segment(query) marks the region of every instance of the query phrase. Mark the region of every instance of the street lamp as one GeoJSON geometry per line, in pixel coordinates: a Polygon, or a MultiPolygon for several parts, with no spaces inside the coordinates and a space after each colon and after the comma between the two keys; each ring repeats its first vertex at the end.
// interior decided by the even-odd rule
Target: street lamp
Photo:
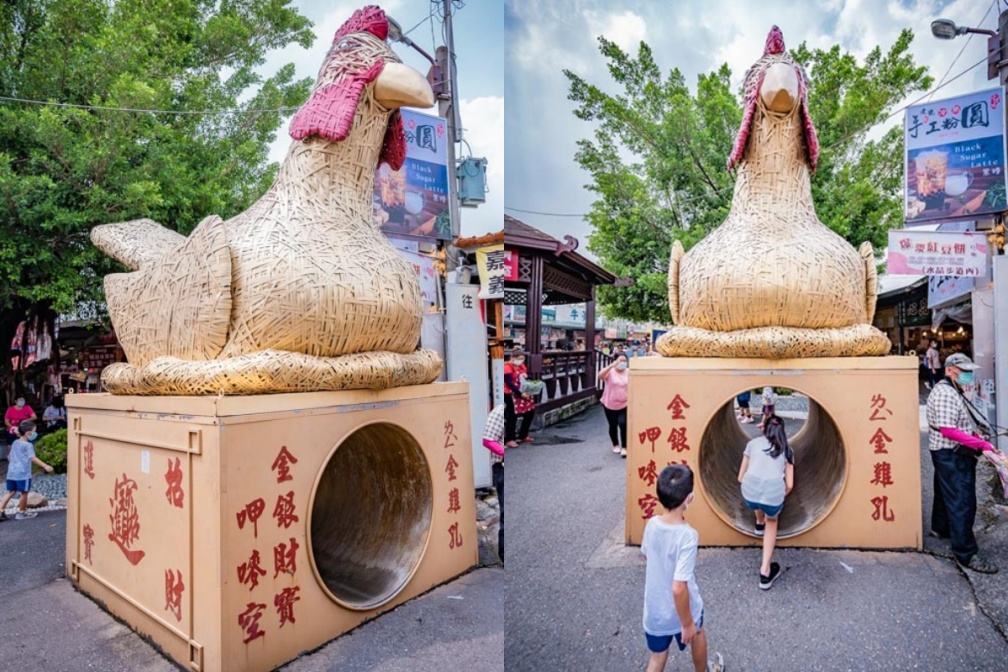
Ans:
{"type": "MultiPolygon", "coordinates": [[[[998,77],[999,72],[1004,66],[1006,62],[1001,59],[1002,41],[999,32],[993,30],[963,26],[958,26],[953,20],[941,18],[931,22],[931,29],[933,36],[939,39],[950,40],[964,34],[980,34],[988,36],[988,80],[998,77]]],[[[1002,86],[1006,83],[1002,75],[1002,86]]],[[[1001,14],[1003,19],[1008,12],[1001,14]]]]}
{"type": "Polygon", "coordinates": [[[954,21],[947,19],[936,19],[931,24],[932,33],[936,38],[943,39],[954,39],[955,37],[969,33],[981,34],[985,34],[989,36],[997,36],[997,32],[991,30],[974,28],[963,26],[957,26],[954,21]]]}
{"type": "Polygon", "coordinates": [[[404,34],[400,24],[392,18],[387,16],[389,28],[388,33],[388,39],[393,42],[401,43],[415,50],[431,63],[431,67],[427,74],[427,79],[435,95],[440,98],[445,91],[445,86],[442,75],[443,70],[436,60],[404,34]]]}

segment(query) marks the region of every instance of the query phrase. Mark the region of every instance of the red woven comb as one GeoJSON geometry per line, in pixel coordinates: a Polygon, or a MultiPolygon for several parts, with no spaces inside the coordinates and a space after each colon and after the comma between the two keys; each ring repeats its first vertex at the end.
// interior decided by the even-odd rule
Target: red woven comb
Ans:
{"type": "Polygon", "coordinates": [[[779,54],[784,52],[785,48],[784,39],[781,31],[778,26],[774,25],[769,32],[765,44],[764,56],[774,54],[779,54]]]}
{"type": "Polygon", "coordinates": [[[335,34],[334,43],[344,36],[354,33],[368,31],[381,40],[386,40],[388,35],[388,21],[383,10],[379,6],[369,5],[356,11],[340,28],[335,34]]]}

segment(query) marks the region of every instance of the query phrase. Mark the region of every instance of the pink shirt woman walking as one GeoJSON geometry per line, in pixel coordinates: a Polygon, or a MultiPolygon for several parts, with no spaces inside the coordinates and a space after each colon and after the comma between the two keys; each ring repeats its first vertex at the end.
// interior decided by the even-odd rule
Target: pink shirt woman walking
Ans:
{"type": "Polygon", "coordinates": [[[600,371],[598,377],[604,381],[605,385],[601,400],[608,423],[614,453],[618,453],[625,458],[627,454],[626,450],[628,387],[629,374],[627,357],[621,354],[609,365],[600,371]]]}

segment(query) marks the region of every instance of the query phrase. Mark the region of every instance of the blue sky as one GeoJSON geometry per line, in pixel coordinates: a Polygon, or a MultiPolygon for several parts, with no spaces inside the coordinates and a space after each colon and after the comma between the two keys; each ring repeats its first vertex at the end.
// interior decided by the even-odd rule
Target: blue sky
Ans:
{"type": "MultiPolygon", "coordinates": [[[[876,44],[887,50],[903,28],[910,28],[916,36],[910,50],[919,64],[925,65],[939,81],[962,48],[962,53],[949,74],[949,79],[986,57],[986,37],[940,41],[931,36],[930,21],[943,16],[963,25],[997,28],[997,0],[830,0],[741,2],[728,0],[505,0],[504,29],[508,62],[505,95],[510,102],[505,124],[509,153],[505,172],[506,212],[559,238],[568,233],[581,241],[579,252],[587,254],[589,227],[580,218],[523,213],[516,209],[562,214],[587,213],[594,195],[583,187],[590,179],[574,161],[577,139],[591,138],[594,126],[573,116],[562,69],[566,68],[609,91],[614,92],[604,60],[597,50],[597,36],[602,35],[634,53],[641,39],[652,47],[656,61],[664,72],[678,67],[695,89],[697,76],[728,62],[737,88],[746,69],[761,56],[769,27],[779,25],[789,48],[805,41],[812,47],[830,48],[834,44],[862,59],[876,44]]],[[[981,65],[936,93],[935,100],[995,86],[986,79],[986,67],[981,65]]],[[[886,128],[903,124],[901,114],[888,121],[886,128]]]]}
{"type": "MultiPolygon", "coordinates": [[[[489,192],[485,204],[476,209],[462,208],[462,236],[472,236],[501,230],[503,222],[504,157],[503,150],[505,48],[501,0],[467,0],[461,8],[455,10],[453,23],[463,137],[467,141],[473,156],[487,158],[489,192]]],[[[297,45],[271,53],[260,70],[265,74],[274,72],[285,63],[294,62],[298,78],[315,77],[336,31],[351,14],[366,2],[296,0],[290,4],[313,22],[316,39],[310,49],[303,49],[297,45]]],[[[430,14],[436,6],[427,0],[389,0],[378,4],[401,25],[411,39],[433,56],[437,45],[443,44],[439,16],[430,14]]],[[[426,74],[429,64],[423,57],[404,45],[395,43],[394,48],[404,62],[426,74]]],[[[287,128],[289,120],[285,120],[271,149],[270,158],[274,161],[282,161],[290,144],[287,128]]],[[[467,156],[468,150],[463,145],[462,154],[467,156]]],[[[436,114],[436,108],[431,108],[427,113],[436,114]]]]}

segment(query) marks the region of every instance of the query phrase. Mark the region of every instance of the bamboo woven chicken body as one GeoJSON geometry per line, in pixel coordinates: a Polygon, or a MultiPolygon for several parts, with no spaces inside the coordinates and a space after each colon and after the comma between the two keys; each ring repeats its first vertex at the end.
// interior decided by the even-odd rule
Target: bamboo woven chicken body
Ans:
{"type": "Polygon", "coordinates": [[[746,112],[729,164],[740,163],[731,208],[727,220],[686,254],[678,240],[673,244],[669,273],[669,301],[675,326],[659,338],[655,348],[664,356],[784,358],[884,355],[892,348],[886,335],[871,326],[877,295],[875,260],[870,242],[857,250],[821,223],[815,215],[810,186],[810,169],[814,169],[819,149],[807,108],[804,72],[786,53],[778,27],[771,29],[764,56],[746,75],[746,112]]]}
{"type": "Polygon", "coordinates": [[[401,64],[386,43],[388,24],[380,8],[370,7],[358,11],[337,33],[309,100],[291,122],[293,143],[271,189],[246,211],[227,221],[213,216],[203,221],[187,239],[148,220],[98,226],[91,233],[96,246],[137,271],[106,277],[106,296],[112,322],[130,363],[108,366],[101,377],[107,389],[117,394],[235,394],[391,387],[432,382],[440,375],[441,361],[433,351],[417,350],[422,317],[419,283],[412,268],[374,226],[371,209],[374,173],[380,160],[399,168],[406,154],[399,105],[431,106],[434,97],[424,77],[401,64]]]}

